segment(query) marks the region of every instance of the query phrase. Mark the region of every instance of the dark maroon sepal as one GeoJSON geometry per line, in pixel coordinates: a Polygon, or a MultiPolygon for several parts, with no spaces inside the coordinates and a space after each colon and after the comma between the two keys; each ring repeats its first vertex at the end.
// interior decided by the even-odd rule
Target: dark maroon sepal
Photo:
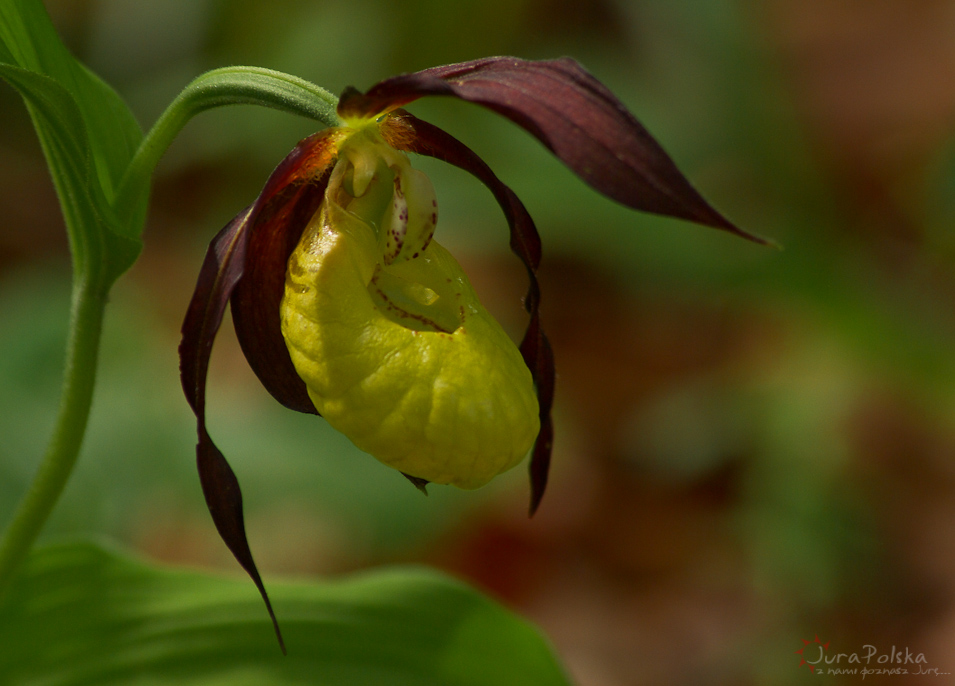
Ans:
{"type": "MultiPolygon", "coordinates": [[[[258,284],[270,285],[276,259],[269,250],[269,263],[257,264],[256,251],[264,246],[287,245],[296,230],[300,234],[308,220],[305,216],[321,199],[323,185],[310,183],[324,177],[335,152],[332,133],[324,132],[303,140],[271,175],[257,201],[233,219],[210,243],[182,328],[182,338],[179,348],[181,381],[187,399],[197,418],[197,466],[206,503],[220,536],[259,589],[273,622],[280,646],[285,650],[279,627],[260,576],[255,565],[245,533],[241,494],[236,476],[208,433],[205,420],[206,386],[212,347],[227,305],[236,293],[247,293],[246,279],[255,279],[258,284]],[[271,241],[261,235],[273,231],[281,238],[271,241]]],[[[255,330],[263,313],[257,309],[244,307],[245,300],[232,308],[240,313],[236,323],[247,359],[257,372],[272,363],[265,355],[275,354],[274,336],[280,337],[278,303],[272,298],[274,321],[255,330]]],[[[281,349],[288,366],[282,367],[282,358],[276,354],[275,369],[264,375],[263,384],[284,405],[315,413],[302,382],[293,369],[283,342],[281,349]]]]}
{"type": "Polygon", "coordinates": [[[441,129],[405,112],[399,112],[391,124],[398,128],[392,137],[386,127],[384,134],[396,148],[442,160],[471,173],[488,187],[501,207],[510,228],[510,246],[527,268],[530,285],[523,303],[531,318],[520,349],[534,380],[539,402],[541,430],[536,439],[531,460],[531,496],[530,515],[534,514],[542,499],[547,482],[553,434],[551,415],[555,377],[553,353],[540,324],[540,290],[536,272],[541,258],[541,242],[535,224],[521,201],[509,187],[502,183],[485,162],[468,147],[441,129]],[[408,131],[400,128],[410,129],[413,135],[408,135],[408,131]]]}
{"type": "Polygon", "coordinates": [[[683,219],[725,230],[765,245],[766,240],[740,230],[710,206],[691,185],[660,145],[616,97],[578,63],[570,58],[542,61],[529,61],[511,57],[493,57],[397,76],[378,83],[364,94],[349,88],[340,99],[339,112],[342,117],[366,117],[392,110],[427,95],[446,95],[482,105],[505,116],[530,132],[593,188],[631,208],[683,219]]]}
{"type": "Polygon", "coordinates": [[[301,141],[275,170],[261,193],[249,221],[248,256],[243,275],[231,296],[233,323],[239,343],[250,366],[263,385],[276,400],[290,409],[305,413],[318,414],[303,383],[292,363],[280,328],[280,304],[283,296],[288,260],[308,223],[322,202],[331,162],[336,152],[332,133],[323,131],[301,141]]]}

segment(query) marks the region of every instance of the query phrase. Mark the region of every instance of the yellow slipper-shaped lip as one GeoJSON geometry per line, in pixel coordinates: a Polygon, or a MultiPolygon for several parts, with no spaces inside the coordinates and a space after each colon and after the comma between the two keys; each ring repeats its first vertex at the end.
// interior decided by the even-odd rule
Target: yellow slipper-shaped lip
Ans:
{"type": "Polygon", "coordinates": [[[481,305],[460,266],[447,251],[433,240],[416,258],[388,266],[381,264],[378,240],[371,226],[327,198],[291,257],[281,311],[282,328],[292,361],[319,413],[361,449],[406,474],[436,483],[475,489],[523,460],[539,431],[539,409],[531,375],[516,346],[481,305]]]}

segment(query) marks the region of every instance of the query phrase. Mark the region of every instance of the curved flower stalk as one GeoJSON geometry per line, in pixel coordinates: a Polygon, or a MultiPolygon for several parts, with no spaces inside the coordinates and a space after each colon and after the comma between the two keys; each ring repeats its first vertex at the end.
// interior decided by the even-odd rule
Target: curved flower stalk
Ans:
{"type": "Polygon", "coordinates": [[[473,151],[444,131],[400,109],[423,95],[451,96],[489,108],[529,131],[590,186],[630,208],[681,218],[764,242],[732,226],[694,190],[660,146],[614,95],[572,59],[529,61],[507,57],[495,57],[388,78],[364,93],[347,88],[336,108],[342,124],[307,137],[276,167],[258,198],[212,240],[184,324],[180,349],[182,384],[198,421],[197,464],[206,501],[220,534],[269,603],[246,541],[238,482],[205,427],[205,386],[211,346],[227,304],[231,305],[235,330],[247,360],[267,390],[289,409],[321,415],[362,449],[405,474],[418,488],[435,481],[473,489],[519,463],[530,450],[531,514],[538,508],[546,486],[552,442],[553,356],[540,321],[540,293],[536,275],[542,254],[539,233],[523,204],[473,151]],[[524,300],[530,323],[518,349],[479,303],[457,261],[432,238],[438,219],[436,195],[427,177],[411,168],[406,152],[435,157],[470,172],[488,187],[501,207],[510,228],[510,245],[527,269],[530,285],[524,300]]]}

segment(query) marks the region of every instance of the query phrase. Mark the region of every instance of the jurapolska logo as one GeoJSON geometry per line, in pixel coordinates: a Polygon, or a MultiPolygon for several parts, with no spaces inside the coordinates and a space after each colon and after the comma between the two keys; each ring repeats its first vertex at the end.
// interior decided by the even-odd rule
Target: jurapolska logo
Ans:
{"type": "Polygon", "coordinates": [[[823,643],[816,634],[813,640],[801,639],[803,646],[794,652],[800,656],[799,667],[806,665],[813,674],[820,675],[824,673],[834,675],[859,675],[863,677],[871,675],[932,675],[936,676],[949,675],[949,671],[942,671],[937,667],[930,667],[923,652],[914,653],[907,647],[899,649],[893,644],[890,651],[884,652],[870,644],[863,645],[861,652],[841,653],[829,651],[830,641],[823,643]]]}
{"type": "MultiPolygon", "coordinates": [[[[823,660],[825,651],[828,650],[829,642],[822,644],[817,634],[812,642],[801,638],[804,646],[795,652],[801,656],[799,666],[807,665],[811,672],[815,672],[816,666],[823,660]],[[813,663],[806,659],[806,649],[811,643],[820,644],[819,653],[820,658],[813,663]]],[[[810,649],[810,656],[812,656],[812,652],[810,649]]]]}

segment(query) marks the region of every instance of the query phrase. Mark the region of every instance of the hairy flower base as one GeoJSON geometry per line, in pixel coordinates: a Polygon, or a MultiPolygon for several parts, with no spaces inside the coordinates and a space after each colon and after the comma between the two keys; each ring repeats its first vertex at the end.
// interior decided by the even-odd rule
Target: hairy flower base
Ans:
{"type": "Polygon", "coordinates": [[[282,329],[294,364],[320,414],[361,449],[406,474],[437,483],[475,489],[523,460],[539,431],[539,409],[531,375],[514,343],[481,305],[460,266],[444,248],[432,241],[418,257],[387,268],[381,264],[377,238],[372,226],[327,200],[306,230],[290,261],[282,312],[282,329]]]}

